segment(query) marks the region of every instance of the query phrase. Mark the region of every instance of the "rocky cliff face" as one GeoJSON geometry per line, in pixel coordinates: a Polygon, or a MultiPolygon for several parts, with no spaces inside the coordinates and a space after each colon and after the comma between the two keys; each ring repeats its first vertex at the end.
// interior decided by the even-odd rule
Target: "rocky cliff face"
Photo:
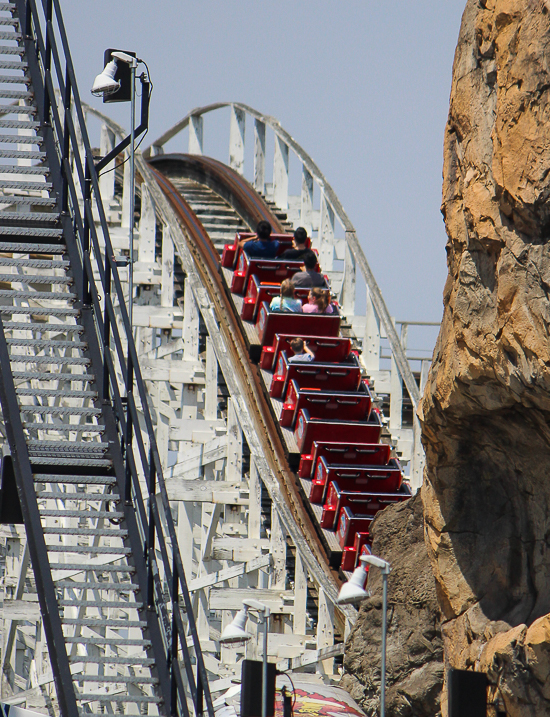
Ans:
{"type": "MultiPolygon", "coordinates": [[[[435,584],[424,541],[423,513],[421,500],[418,496],[398,506],[387,508],[378,515],[373,525],[374,538],[373,551],[389,560],[392,565],[388,588],[387,687],[387,715],[394,717],[435,717],[439,711],[439,699],[443,682],[443,653],[435,584]]],[[[372,596],[362,603],[358,619],[346,645],[345,667],[346,671],[342,684],[370,716],[379,713],[382,598],[382,583],[379,571],[374,570],[368,579],[372,596]]]]}
{"type": "Polygon", "coordinates": [[[445,656],[448,666],[487,670],[511,715],[546,715],[550,713],[550,589],[550,335],[550,2],[541,0],[467,0],[454,65],[449,117],[445,135],[443,200],[442,209],[446,223],[449,277],[444,292],[444,318],[420,414],[428,466],[423,493],[426,543],[436,581],[443,626],[445,656]]]}

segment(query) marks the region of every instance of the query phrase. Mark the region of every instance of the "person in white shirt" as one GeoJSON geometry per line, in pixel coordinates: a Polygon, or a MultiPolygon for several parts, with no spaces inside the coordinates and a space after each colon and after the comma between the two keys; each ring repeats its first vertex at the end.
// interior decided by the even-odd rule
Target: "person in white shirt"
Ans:
{"type": "Polygon", "coordinates": [[[309,362],[314,361],[315,357],[314,353],[304,341],[302,338],[295,338],[290,343],[290,347],[294,353],[294,355],[288,359],[288,363],[309,362]]]}

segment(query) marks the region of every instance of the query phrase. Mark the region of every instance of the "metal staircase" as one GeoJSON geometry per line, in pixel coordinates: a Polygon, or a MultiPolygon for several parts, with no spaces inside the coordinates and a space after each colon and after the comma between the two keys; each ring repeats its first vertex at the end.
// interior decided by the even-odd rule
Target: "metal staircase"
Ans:
{"type": "Polygon", "coordinates": [[[200,714],[213,711],[190,601],[164,484],[143,382],[140,372],[100,197],[98,183],[57,0],[45,0],[40,8],[34,0],[0,4],[0,73],[0,107],[0,396],[11,456],[3,460],[3,484],[14,473],[35,577],[60,712],[65,717],[92,714],[200,714]],[[77,127],[84,141],[85,157],[78,156],[77,127]],[[64,106],[57,107],[55,89],[60,90],[64,106]],[[93,221],[99,214],[99,231],[93,221]]]}

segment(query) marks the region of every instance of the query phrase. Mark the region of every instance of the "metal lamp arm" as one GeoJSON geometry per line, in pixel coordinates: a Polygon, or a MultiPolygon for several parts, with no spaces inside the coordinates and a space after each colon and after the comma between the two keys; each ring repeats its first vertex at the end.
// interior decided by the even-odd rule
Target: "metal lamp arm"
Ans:
{"type": "MultiPolygon", "coordinates": [[[[141,121],[139,126],[135,129],[134,138],[136,138],[141,134],[148,129],[150,89],[150,82],[142,75],[140,79],[142,87],[141,112],[141,121]]],[[[130,145],[132,135],[130,134],[122,140],[109,153],[94,165],[98,174],[104,168],[119,154],[130,145]]]]}

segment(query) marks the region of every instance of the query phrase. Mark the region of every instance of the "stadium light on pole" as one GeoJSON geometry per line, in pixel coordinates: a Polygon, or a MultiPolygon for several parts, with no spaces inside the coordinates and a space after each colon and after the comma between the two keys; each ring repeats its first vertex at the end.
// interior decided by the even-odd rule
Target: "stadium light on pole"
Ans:
{"type": "Polygon", "coordinates": [[[267,692],[268,684],[268,624],[270,613],[270,607],[252,598],[248,598],[243,601],[243,607],[237,614],[233,620],[224,630],[220,638],[220,643],[232,643],[246,641],[250,639],[252,635],[246,632],[245,628],[248,610],[253,610],[258,612],[263,616],[264,632],[264,644],[262,666],[262,713],[261,717],[267,717],[267,705],[268,697],[267,692]]]}
{"type": "Polygon", "coordinates": [[[365,589],[365,585],[367,576],[367,564],[380,569],[382,574],[383,588],[383,603],[382,608],[383,612],[382,625],[381,660],[381,692],[380,713],[381,717],[385,717],[385,694],[386,672],[386,644],[387,622],[387,587],[388,577],[391,570],[390,563],[374,555],[367,554],[360,556],[361,565],[357,567],[349,581],[343,585],[340,591],[337,602],[340,604],[348,604],[360,602],[371,594],[365,589]]]}

